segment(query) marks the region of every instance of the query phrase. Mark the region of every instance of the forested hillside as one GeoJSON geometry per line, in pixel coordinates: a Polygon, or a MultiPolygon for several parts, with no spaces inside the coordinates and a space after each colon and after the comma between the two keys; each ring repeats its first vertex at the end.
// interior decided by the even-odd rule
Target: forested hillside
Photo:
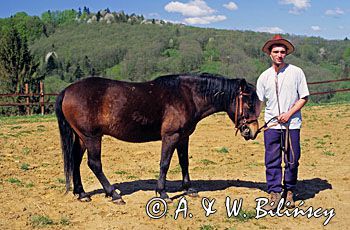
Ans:
{"type": "MultiPolygon", "coordinates": [[[[164,74],[190,72],[206,72],[219,74],[232,78],[246,78],[249,82],[254,83],[261,72],[270,65],[268,57],[261,51],[261,47],[271,34],[248,31],[239,31],[197,28],[155,20],[145,20],[143,16],[133,15],[127,15],[123,12],[111,12],[107,9],[96,13],[91,12],[85,6],[84,9],[49,12],[45,12],[40,16],[30,16],[25,13],[18,13],[10,18],[0,19],[1,32],[0,37],[0,92],[23,92],[23,84],[28,81],[34,88],[38,81],[45,80],[46,91],[57,92],[70,83],[82,78],[93,75],[103,76],[114,79],[133,81],[142,81],[149,80],[164,74]]],[[[344,78],[349,77],[350,69],[350,41],[346,38],[342,40],[327,40],[317,37],[307,37],[283,34],[296,45],[296,52],[288,57],[287,61],[303,68],[309,82],[313,81],[344,78]]],[[[333,95],[315,96],[311,99],[315,102],[349,98],[348,94],[342,94],[333,99],[333,95]]],[[[312,91],[343,87],[348,83],[339,83],[325,86],[310,87],[312,91]]]]}

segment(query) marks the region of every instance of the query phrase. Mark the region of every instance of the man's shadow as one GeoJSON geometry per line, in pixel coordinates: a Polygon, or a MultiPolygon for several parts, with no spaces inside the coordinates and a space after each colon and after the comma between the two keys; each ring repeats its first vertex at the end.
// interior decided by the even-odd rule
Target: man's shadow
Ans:
{"type": "MultiPolygon", "coordinates": [[[[245,181],[237,179],[238,180],[196,180],[192,181],[192,187],[198,191],[200,196],[200,192],[209,191],[215,191],[224,190],[231,187],[241,187],[254,189],[258,189],[262,191],[267,192],[267,187],[266,183],[262,182],[245,181]]],[[[295,195],[296,200],[306,200],[315,197],[315,195],[324,190],[332,189],[332,185],[327,182],[329,181],[318,178],[309,179],[303,180],[298,181],[296,190],[295,195]]],[[[146,180],[139,180],[128,182],[117,183],[112,186],[121,192],[121,195],[130,195],[136,192],[141,191],[155,191],[157,180],[153,179],[146,180]]],[[[179,181],[166,181],[166,191],[169,193],[180,192],[181,184],[183,182],[179,181]]],[[[92,196],[98,194],[104,193],[103,189],[97,189],[88,193],[92,196]]],[[[184,194],[180,194],[170,198],[175,199],[179,197],[184,194]]]]}

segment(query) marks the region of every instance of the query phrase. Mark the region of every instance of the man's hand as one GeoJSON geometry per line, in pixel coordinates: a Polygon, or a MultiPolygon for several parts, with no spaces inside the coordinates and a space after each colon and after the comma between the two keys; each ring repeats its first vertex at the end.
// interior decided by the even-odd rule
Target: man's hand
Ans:
{"type": "Polygon", "coordinates": [[[287,123],[292,115],[302,108],[307,102],[308,101],[308,97],[304,97],[304,98],[299,99],[292,107],[288,112],[280,114],[278,118],[278,121],[281,123],[287,123]]]}
{"type": "Polygon", "coordinates": [[[287,112],[288,113],[281,113],[283,114],[279,115],[278,120],[280,123],[287,123],[289,120],[291,116],[291,114],[287,112]]]}

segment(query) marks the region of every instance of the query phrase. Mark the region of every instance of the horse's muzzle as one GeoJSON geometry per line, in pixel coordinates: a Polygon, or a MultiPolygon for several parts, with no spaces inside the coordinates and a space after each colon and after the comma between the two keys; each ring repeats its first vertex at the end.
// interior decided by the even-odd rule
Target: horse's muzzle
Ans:
{"type": "Polygon", "coordinates": [[[254,140],[256,137],[257,136],[256,133],[258,129],[258,123],[257,121],[249,124],[245,124],[240,127],[240,131],[241,135],[246,139],[244,140],[254,140]]]}

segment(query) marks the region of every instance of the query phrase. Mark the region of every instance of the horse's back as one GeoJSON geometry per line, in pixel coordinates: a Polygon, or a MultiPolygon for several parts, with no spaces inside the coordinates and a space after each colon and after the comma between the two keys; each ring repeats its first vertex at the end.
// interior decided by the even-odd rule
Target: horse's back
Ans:
{"type": "Polygon", "coordinates": [[[64,114],[76,131],[86,136],[92,135],[101,135],[105,134],[110,135],[122,140],[133,142],[142,142],[160,139],[160,132],[164,108],[166,103],[165,95],[167,95],[166,91],[153,82],[137,83],[133,83],[111,80],[102,78],[90,77],[75,83],[66,88],[65,93],[64,100],[62,105],[64,114]]]}

